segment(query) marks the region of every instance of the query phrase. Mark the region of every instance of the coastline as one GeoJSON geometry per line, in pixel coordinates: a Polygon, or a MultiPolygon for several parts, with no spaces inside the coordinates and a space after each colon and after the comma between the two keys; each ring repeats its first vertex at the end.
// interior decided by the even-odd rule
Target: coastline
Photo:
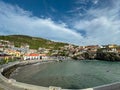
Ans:
{"type": "MultiPolygon", "coordinates": [[[[9,79],[9,78],[12,73],[13,72],[19,67],[20,67],[33,64],[38,64],[36,63],[42,64],[47,63],[56,62],[57,61],[58,62],[58,60],[29,60],[25,61],[22,61],[18,63],[20,64],[16,64],[8,68],[5,68],[2,73],[2,75],[9,79]]],[[[59,60],[60,63],[62,61],[60,60],[59,60]]]]}
{"type": "Polygon", "coordinates": [[[17,66],[22,66],[31,64],[40,63],[40,62],[44,63],[48,63],[56,61],[59,61],[57,60],[42,60],[44,61],[38,60],[31,60],[29,61],[25,61],[13,62],[9,64],[5,65],[3,65],[3,66],[0,70],[0,80],[1,80],[5,83],[10,85],[10,88],[12,86],[14,88],[14,87],[18,89],[12,89],[10,90],[49,90],[49,87],[44,87],[30,84],[23,83],[19,82],[14,79],[6,78],[2,73],[5,71],[3,70],[7,70],[12,67],[17,66]]]}
{"type": "MultiPolygon", "coordinates": [[[[4,70],[5,69],[6,69],[15,65],[21,65],[34,64],[42,61],[38,60],[40,61],[37,61],[33,60],[35,61],[30,61],[16,62],[10,63],[10,65],[5,65],[5,67],[1,68],[0,73],[1,71],[0,75],[0,79],[4,82],[8,84],[12,85],[12,87],[21,88],[19,89],[11,89],[14,90],[76,90],[74,89],[63,89],[60,87],[48,86],[50,87],[44,87],[35,85],[23,83],[17,81],[13,79],[9,79],[5,77],[1,74],[4,70]]],[[[109,84],[96,87],[83,89],[76,89],[79,90],[119,90],[120,88],[120,82],[116,82],[116,83],[109,84]]],[[[49,63],[47,59],[44,63],[49,63]]],[[[50,61],[49,59],[50,62],[56,61],[58,60],[54,60],[50,61]]],[[[5,90],[7,90],[6,88],[5,90]]]]}
{"type": "MultiPolygon", "coordinates": [[[[6,68],[2,73],[3,76],[5,76],[6,78],[10,79],[11,74],[14,73],[14,72],[18,68],[23,66],[26,66],[26,65],[37,65],[37,64],[46,64],[46,63],[52,63],[52,62],[55,62],[56,63],[56,62],[63,62],[63,61],[68,61],[68,60],[46,60],[45,61],[43,60],[43,61],[41,61],[40,60],[36,62],[36,60],[34,60],[31,62],[31,61],[27,61],[28,63],[24,64],[25,63],[17,64],[17,65],[13,65],[12,67],[6,68]],[[35,62],[34,61],[35,61],[35,62]]],[[[93,61],[100,61],[100,60],[94,59],[94,60],[89,60],[89,59],[86,59],[86,60],[69,60],[69,61],[92,61],[93,62],[93,61]]],[[[104,61],[103,59],[102,61],[104,61]]],[[[106,62],[108,62],[106,61],[106,62]]],[[[24,61],[23,61],[24,62],[24,61]]],[[[26,62],[26,61],[25,61],[26,62]]]]}

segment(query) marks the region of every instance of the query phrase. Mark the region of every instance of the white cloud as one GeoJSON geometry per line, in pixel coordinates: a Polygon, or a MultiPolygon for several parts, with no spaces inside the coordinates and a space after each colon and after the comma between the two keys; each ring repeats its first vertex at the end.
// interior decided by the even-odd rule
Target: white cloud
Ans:
{"type": "MultiPolygon", "coordinates": [[[[120,39],[120,18],[119,14],[120,10],[120,1],[118,0],[114,1],[114,2],[112,7],[96,8],[92,8],[86,11],[86,13],[84,13],[85,17],[86,18],[80,18],[79,20],[79,15],[77,15],[75,21],[71,22],[71,25],[73,25],[74,29],[69,29],[65,23],[56,23],[49,18],[44,19],[33,16],[32,16],[31,12],[23,10],[23,9],[17,6],[10,5],[3,2],[0,2],[0,35],[17,34],[22,34],[34,36],[37,36],[53,40],[59,41],[72,43],[82,45],[101,44],[106,44],[113,43],[120,44],[119,37],[120,39]],[[79,32],[83,32],[84,31],[86,35],[81,36],[83,34],[79,32]]],[[[87,0],[77,0],[80,1],[87,2],[87,0]]],[[[92,0],[97,2],[99,0],[92,0]]],[[[77,8],[78,10],[81,8],[77,8]]]]}
{"type": "Polygon", "coordinates": [[[85,36],[84,40],[86,43],[87,44],[92,44],[90,43],[99,44],[106,44],[113,43],[120,44],[120,40],[119,42],[120,36],[120,18],[119,14],[120,10],[120,1],[118,0],[116,0],[115,2],[114,0],[113,7],[109,7],[101,8],[93,9],[93,8],[87,11],[87,13],[85,19],[75,21],[74,24],[74,28],[78,30],[79,31],[84,30],[86,33],[86,38],[85,36]]]}
{"type": "Polygon", "coordinates": [[[66,24],[62,23],[58,24],[51,20],[50,18],[44,19],[32,16],[32,14],[30,12],[26,11],[21,8],[17,6],[13,6],[9,4],[3,3],[5,2],[0,2],[0,33],[1,35],[5,34],[3,35],[14,34],[23,34],[28,35],[37,36],[53,40],[67,42],[77,44],[81,43],[79,42],[84,38],[79,34],[78,34],[73,30],[66,27],[66,24]]]}
{"type": "Polygon", "coordinates": [[[98,0],[93,0],[93,3],[96,4],[100,1],[98,0]]]}

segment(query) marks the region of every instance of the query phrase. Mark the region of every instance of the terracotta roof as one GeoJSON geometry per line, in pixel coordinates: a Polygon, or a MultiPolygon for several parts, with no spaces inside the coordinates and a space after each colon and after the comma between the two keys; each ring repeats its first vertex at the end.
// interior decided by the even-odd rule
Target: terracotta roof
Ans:
{"type": "Polygon", "coordinates": [[[29,54],[25,54],[25,56],[46,56],[46,54],[42,54],[33,53],[29,54]]]}
{"type": "Polygon", "coordinates": [[[0,48],[3,48],[5,46],[0,45],[0,48]]]}
{"type": "Polygon", "coordinates": [[[32,53],[28,55],[32,56],[39,56],[39,54],[34,53],[32,53]]]}
{"type": "Polygon", "coordinates": [[[38,54],[41,56],[46,56],[46,54],[38,54]]]}
{"type": "Polygon", "coordinates": [[[33,53],[29,54],[24,55],[26,56],[38,56],[40,55],[36,53],[33,53]]]}

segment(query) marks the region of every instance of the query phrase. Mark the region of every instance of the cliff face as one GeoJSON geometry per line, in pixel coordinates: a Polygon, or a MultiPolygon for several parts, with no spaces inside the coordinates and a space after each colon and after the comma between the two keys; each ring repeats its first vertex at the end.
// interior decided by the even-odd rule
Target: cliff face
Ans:
{"type": "Polygon", "coordinates": [[[99,60],[112,61],[120,61],[120,54],[119,53],[107,52],[98,52],[94,53],[88,52],[86,52],[84,53],[73,57],[73,59],[80,60],[86,60],[87,59],[92,60],[96,59],[99,60]]]}
{"type": "Polygon", "coordinates": [[[100,52],[96,54],[96,59],[100,60],[113,61],[120,61],[120,54],[119,53],[107,52],[100,52]]]}
{"type": "Polygon", "coordinates": [[[73,56],[73,59],[82,60],[86,60],[87,59],[92,60],[96,58],[96,53],[86,52],[79,55],[75,56],[73,56]]]}

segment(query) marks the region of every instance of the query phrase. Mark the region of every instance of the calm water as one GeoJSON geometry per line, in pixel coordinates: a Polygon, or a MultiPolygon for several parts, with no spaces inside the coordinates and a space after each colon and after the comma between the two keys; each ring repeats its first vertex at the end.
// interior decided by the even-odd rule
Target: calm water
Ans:
{"type": "Polygon", "coordinates": [[[97,86],[101,85],[115,82],[120,81],[120,62],[115,62],[97,61],[66,61],[64,62],[55,62],[47,64],[39,64],[29,65],[22,67],[18,68],[13,74],[13,75],[10,77],[15,79],[18,81],[26,83],[38,85],[45,86],[59,86],[63,88],[76,89],[81,88],[85,88],[97,86]]]}

